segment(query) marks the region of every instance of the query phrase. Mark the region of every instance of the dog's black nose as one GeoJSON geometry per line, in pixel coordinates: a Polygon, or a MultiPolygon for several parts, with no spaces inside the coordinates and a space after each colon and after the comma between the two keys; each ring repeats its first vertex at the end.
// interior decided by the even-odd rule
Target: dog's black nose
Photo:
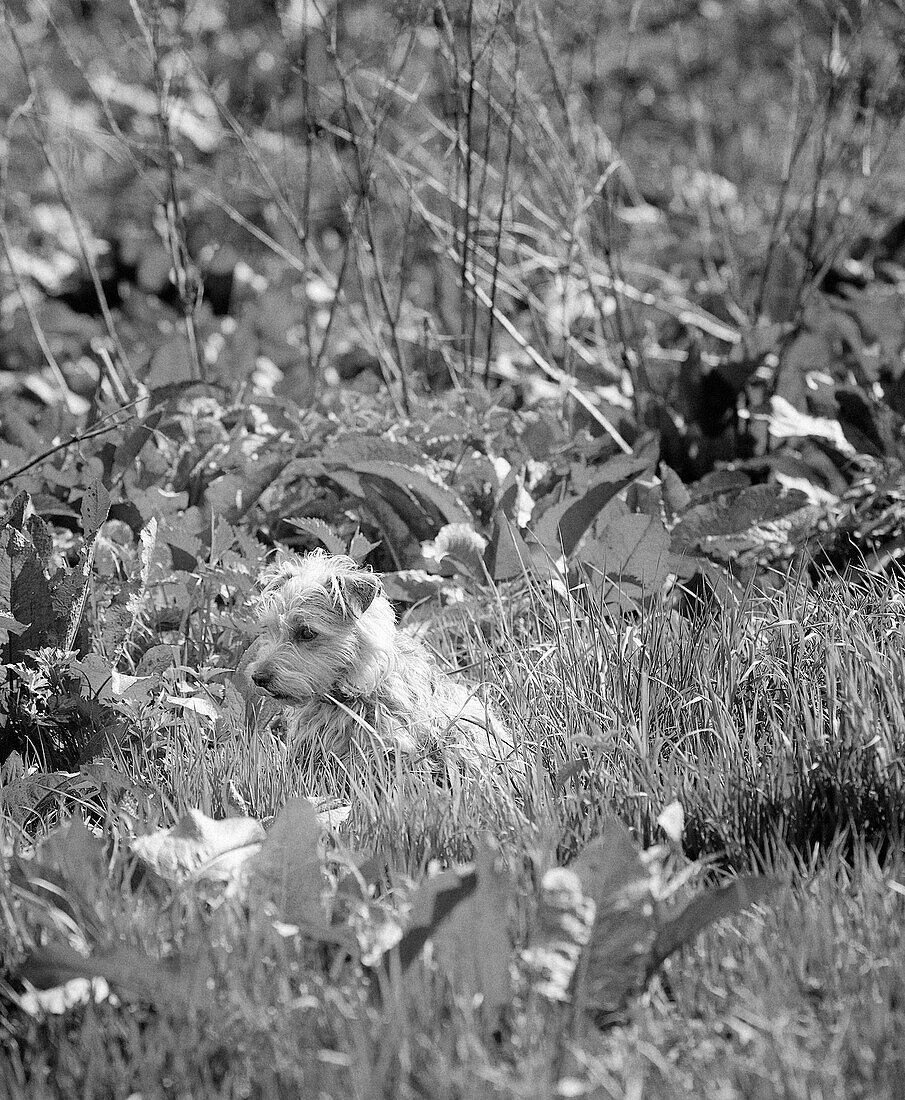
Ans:
{"type": "Polygon", "coordinates": [[[258,686],[265,689],[272,680],[272,674],[266,670],[260,670],[252,673],[252,681],[258,686]]]}

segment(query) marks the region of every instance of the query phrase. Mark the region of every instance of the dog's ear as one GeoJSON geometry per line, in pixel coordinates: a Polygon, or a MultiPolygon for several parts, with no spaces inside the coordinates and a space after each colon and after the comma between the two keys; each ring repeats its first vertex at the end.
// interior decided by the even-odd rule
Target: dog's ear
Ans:
{"type": "Polygon", "coordinates": [[[282,554],[266,567],[259,576],[258,583],[262,596],[270,597],[276,594],[288,580],[299,573],[301,560],[298,555],[288,555],[282,554]]]}
{"type": "Polygon", "coordinates": [[[379,579],[375,574],[362,570],[350,573],[342,578],[341,590],[342,600],[348,614],[355,618],[359,618],[370,607],[374,600],[382,592],[382,586],[379,579]]]}

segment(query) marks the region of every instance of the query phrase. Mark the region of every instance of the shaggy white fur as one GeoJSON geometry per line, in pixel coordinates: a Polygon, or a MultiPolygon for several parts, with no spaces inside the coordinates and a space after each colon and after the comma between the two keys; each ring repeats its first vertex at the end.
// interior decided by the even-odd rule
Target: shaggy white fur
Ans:
{"type": "Polygon", "coordinates": [[[395,614],[377,575],[358,567],[351,558],[317,552],[283,557],[263,574],[258,614],[263,636],[248,673],[255,684],[283,704],[287,725],[296,743],[326,757],[348,758],[353,749],[398,748],[407,753],[447,761],[451,758],[480,767],[483,762],[505,760],[512,752],[512,736],[495,714],[463,683],[445,675],[420,643],[396,627],[395,614]]]}

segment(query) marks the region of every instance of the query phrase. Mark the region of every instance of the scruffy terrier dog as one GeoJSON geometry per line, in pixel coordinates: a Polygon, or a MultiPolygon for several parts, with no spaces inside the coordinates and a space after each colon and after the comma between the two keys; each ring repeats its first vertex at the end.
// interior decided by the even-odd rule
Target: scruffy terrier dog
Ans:
{"type": "Polygon", "coordinates": [[[317,552],[284,557],[264,572],[257,612],[264,633],[248,672],[253,683],[283,705],[286,724],[296,747],[323,761],[373,760],[375,751],[398,749],[437,768],[451,762],[483,771],[504,768],[512,750],[511,733],[466,684],[446,676],[420,643],[397,627],[394,612],[378,577],[346,557],[317,552]]]}

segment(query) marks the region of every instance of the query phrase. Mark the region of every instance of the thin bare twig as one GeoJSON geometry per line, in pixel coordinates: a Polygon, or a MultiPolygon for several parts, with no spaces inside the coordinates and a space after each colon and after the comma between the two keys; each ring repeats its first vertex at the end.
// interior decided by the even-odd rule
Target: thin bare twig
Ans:
{"type": "MultiPolygon", "coordinates": [[[[120,339],[105,293],[97,266],[87,240],[69,188],[61,173],[51,152],[51,145],[45,124],[39,124],[31,112],[26,117],[32,136],[54,180],[62,205],[66,210],[79,246],[79,251],[92,283],[108,335],[113,343],[122,366],[134,384],[134,377],[125,349],[120,339]]],[[[30,93],[30,99],[36,104],[42,101],[15,23],[8,6],[4,5],[4,19],[30,93]]]]}
{"type": "Polygon", "coordinates": [[[68,409],[72,413],[76,412],[73,394],[52,351],[29,296],[24,286],[22,277],[14,260],[12,243],[5,219],[0,210],[0,241],[15,285],[29,320],[34,336],[49,367],[62,393],[68,409]]]}
{"type": "MultiPolygon", "coordinates": [[[[558,384],[579,404],[584,408],[625,453],[631,453],[632,449],[615,427],[600,411],[592,401],[574,384],[566,373],[549,363],[524,337],[504,313],[492,303],[489,295],[477,282],[470,269],[466,274],[466,283],[475,296],[539,369],[558,384]]],[[[458,265],[460,257],[456,251],[444,238],[434,225],[433,218],[410,188],[412,201],[421,206],[420,213],[425,223],[432,231],[451,260],[458,265]]]]}
{"type": "Polygon", "coordinates": [[[133,15],[145,41],[151,65],[157,109],[156,119],[162,147],[167,184],[167,198],[164,205],[167,229],[167,242],[172,263],[178,299],[181,306],[190,359],[194,368],[195,377],[204,380],[206,376],[205,362],[200,349],[195,314],[203,288],[196,268],[188,251],[186,227],[177,181],[177,159],[171,131],[168,81],[163,75],[160,38],[160,10],[156,0],[151,4],[151,20],[149,24],[137,0],[130,0],[133,15]]]}
{"type": "Polygon", "coordinates": [[[521,51],[521,36],[517,35],[514,45],[515,51],[511,100],[507,114],[509,120],[506,129],[506,145],[504,154],[500,197],[496,225],[496,231],[490,294],[491,303],[486,344],[484,382],[488,383],[492,353],[494,325],[493,313],[497,303],[504,223],[514,136],[514,122],[518,101],[521,51]]]}
{"type": "Polygon", "coordinates": [[[0,476],[0,486],[7,484],[36,466],[42,463],[60,451],[90,439],[107,433],[120,427],[125,423],[134,418],[134,414],[129,414],[126,419],[73,436],[69,439],[52,446],[34,458],[7,473],[0,476]]]}

